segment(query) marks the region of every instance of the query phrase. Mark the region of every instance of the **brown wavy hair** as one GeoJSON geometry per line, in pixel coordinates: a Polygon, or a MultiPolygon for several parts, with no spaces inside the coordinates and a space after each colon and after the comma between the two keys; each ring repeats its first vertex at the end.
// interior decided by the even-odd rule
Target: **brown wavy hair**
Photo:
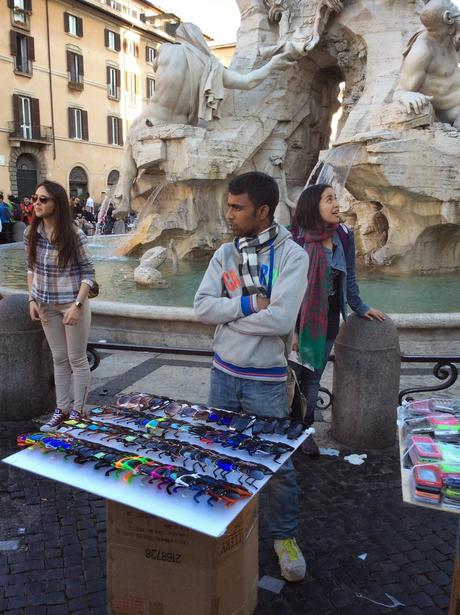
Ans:
{"type": "MultiPolygon", "coordinates": [[[[54,212],[56,223],[52,240],[58,252],[58,269],[63,270],[76,258],[78,247],[76,228],[73,222],[71,210],[67,194],[63,186],[56,182],[47,179],[36,186],[36,191],[39,187],[43,187],[52,198],[55,204],[55,208],[54,212]]],[[[33,268],[36,262],[37,231],[40,220],[33,211],[32,219],[28,232],[29,247],[28,250],[28,263],[30,268],[33,268]]]]}

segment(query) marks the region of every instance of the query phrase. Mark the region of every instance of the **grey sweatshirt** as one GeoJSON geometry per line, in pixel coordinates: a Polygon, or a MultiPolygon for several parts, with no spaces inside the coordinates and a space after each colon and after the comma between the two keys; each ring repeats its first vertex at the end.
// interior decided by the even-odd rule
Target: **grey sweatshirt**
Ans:
{"type": "Polygon", "coordinates": [[[308,256],[304,250],[294,242],[287,230],[281,226],[272,247],[263,248],[258,254],[259,276],[262,285],[267,289],[270,277],[270,251],[273,251],[272,291],[268,308],[258,310],[256,296],[243,296],[239,268],[242,258],[234,243],[226,243],[215,252],[195,297],[194,304],[195,313],[201,322],[218,325],[215,332],[213,345],[214,355],[213,366],[235,377],[274,382],[281,382],[287,379],[287,360],[292,340],[292,334],[301,303],[307,288],[308,256]]]}

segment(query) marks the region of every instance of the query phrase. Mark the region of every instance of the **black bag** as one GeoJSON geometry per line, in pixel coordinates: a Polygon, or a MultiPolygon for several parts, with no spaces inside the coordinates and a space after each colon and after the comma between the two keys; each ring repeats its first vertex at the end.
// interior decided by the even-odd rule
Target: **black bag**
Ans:
{"type": "Polygon", "coordinates": [[[288,401],[290,402],[291,418],[305,423],[305,419],[307,412],[307,402],[305,397],[301,391],[295,370],[291,366],[288,369],[288,401]]]}

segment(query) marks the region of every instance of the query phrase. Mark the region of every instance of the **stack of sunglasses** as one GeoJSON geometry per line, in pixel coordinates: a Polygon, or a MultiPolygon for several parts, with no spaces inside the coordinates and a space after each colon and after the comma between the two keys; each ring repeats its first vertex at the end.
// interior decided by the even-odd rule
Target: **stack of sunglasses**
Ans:
{"type": "Polygon", "coordinates": [[[269,467],[265,463],[280,464],[296,448],[288,442],[300,439],[306,428],[303,424],[286,418],[262,417],[233,412],[144,393],[132,393],[118,396],[112,405],[93,408],[86,419],[64,421],[56,433],[26,434],[18,438],[18,446],[32,446],[48,453],[61,453],[64,459],[71,457],[76,464],[90,464],[97,470],[104,467],[106,476],[119,476],[129,482],[136,478],[147,484],[154,483],[171,495],[186,489],[194,494],[193,499],[197,502],[205,495],[209,506],[221,501],[227,506],[245,497],[249,497],[273,475],[275,466],[269,467]]]}
{"type": "Polygon", "coordinates": [[[414,499],[419,502],[438,504],[450,509],[460,511],[460,400],[429,399],[404,404],[399,410],[399,418],[405,443],[405,450],[404,457],[413,469],[414,499]]]}
{"type": "Polygon", "coordinates": [[[286,417],[279,418],[273,417],[261,417],[244,413],[239,413],[216,408],[193,404],[187,401],[175,401],[171,399],[143,393],[129,393],[116,397],[115,407],[120,410],[142,412],[147,415],[158,414],[165,416],[188,419],[208,423],[215,423],[220,426],[226,427],[239,433],[248,432],[254,436],[261,435],[284,435],[291,440],[298,439],[307,428],[304,424],[286,417]]]}

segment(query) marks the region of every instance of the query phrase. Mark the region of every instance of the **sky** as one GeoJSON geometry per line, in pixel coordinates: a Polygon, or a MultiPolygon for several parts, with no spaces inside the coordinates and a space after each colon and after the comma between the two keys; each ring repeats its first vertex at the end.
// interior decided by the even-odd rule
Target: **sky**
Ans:
{"type": "MultiPolygon", "coordinates": [[[[175,13],[185,21],[190,21],[197,24],[202,30],[206,34],[210,36],[214,39],[214,44],[218,44],[236,41],[236,34],[239,24],[240,18],[240,14],[235,0],[153,0],[153,3],[166,11],[175,13]]],[[[460,9],[460,0],[453,0],[453,1],[460,9]]]]}
{"type": "Polygon", "coordinates": [[[220,44],[236,41],[236,33],[239,26],[240,18],[240,14],[235,0],[152,0],[153,4],[166,11],[174,13],[181,17],[182,21],[191,21],[200,27],[204,33],[212,37],[214,40],[212,44],[220,44]]]}

